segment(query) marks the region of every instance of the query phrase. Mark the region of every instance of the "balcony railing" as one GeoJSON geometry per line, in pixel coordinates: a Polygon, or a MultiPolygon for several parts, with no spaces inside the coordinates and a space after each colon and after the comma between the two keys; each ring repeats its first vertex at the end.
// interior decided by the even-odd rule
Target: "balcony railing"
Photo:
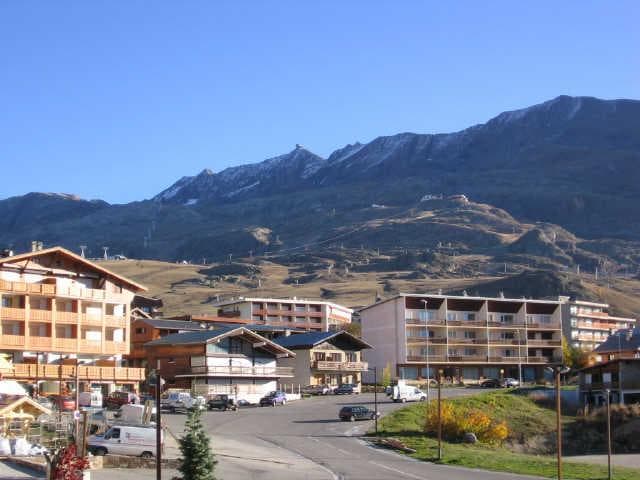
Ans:
{"type": "Polygon", "coordinates": [[[461,344],[471,344],[480,345],[488,343],[486,338],[449,338],[448,342],[450,345],[461,344]]]}
{"type": "Polygon", "coordinates": [[[84,325],[94,325],[98,326],[102,325],[102,319],[101,315],[88,314],[84,313],[82,314],[81,315],[81,324],[84,325]]]}
{"type": "Polygon", "coordinates": [[[38,348],[43,349],[43,348],[50,349],[52,345],[52,341],[51,337],[35,336],[30,336],[28,340],[29,346],[38,348]]]}
{"type": "Polygon", "coordinates": [[[78,348],[77,347],[77,339],[73,338],[55,338],[54,341],[54,349],[57,351],[73,352],[77,352],[78,348]]]}
{"type": "Polygon", "coordinates": [[[487,355],[449,355],[448,361],[453,362],[487,362],[487,355]]]}
{"type": "Polygon", "coordinates": [[[479,320],[460,320],[456,319],[454,320],[447,320],[447,325],[451,327],[451,326],[456,327],[487,327],[487,321],[479,320]]]}
{"type": "Polygon", "coordinates": [[[526,357],[527,362],[530,363],[556,363],[561,361],[561,359],[545,356],[528,356],[530,357],[526,357]]]}
{"type": "Polygon", "coordinates": [[[0,318],[3,320],[9,320],[24,321],[25,317],[25,309],[21,308],[6,307],[2,307],[0,310],[0,318]]]}
{"type": "Polygon", "coordinates": [[[10,335],[4,334],[0,336],[0,345],[10,347],[24,347],[25,341],[25,335],[10,335]]]}
{"type": "Polygon", "coordinates": [[[560,323],[550,322],[528,322],[527,324],[527,328],[532,329],[538,329],[545,330],[543,329],[552,330],[559,330],[561,327],[560,323]]]}
{"type": "Polygon", "coordinates": [[[525,363],[527,358],[526,356],[520,356],[522,357],[514,356],[490,356],[489,359],[489,363],[525,363]]]}
{"type": "Polygon", "coordinates": [[[546,340],[536,339],[530,339],[526,341],[529,346],[555,346],[560,347],[561,345],[561,340],[545,339],[546,340]]]}
{"type": "Polygon", "coordinates": [[[45,322],[49,323],[52,319],[52,312],[49,310],[34,309],[30,309],[29,317],[30,321],[41,322],[45,322]]]}
{"type": "Polygon", "coordinates": [[[78,314],[75,312],[57,311],[55,317],[57,324],[77,324],[78,320],[78,314]]]}
{"type": "Polygon", "coordinates": [[[368,362],[345,362],[323,361],[314,361],[312,364],[312,368],[319,370],[344,371],[366,371],[368,368],[368,362]]]}
{"type": "Polygon", "coordinates": [[[47,296],[54,296],[96,300],[106,300],[117,303],[127,303],[127,298],[126,294],[108,292],[102,289],[83,288],[76,286],[61,286],[49,284],[14,282],[4,280],[0,280],[0,291],[10,292],[24,294],[33,294],[47,296]]]}
{"type": "Polygon", "coordinates": [[[520,329],[524,328],[525,324],[525,322],[523,321],[519,321],[515,320],[511,322],[489,321],[487,322],[489,327],[500,328],[520,329]]]}
{"type": "Polygon", "coordinates": [[[259,367],[253,366],[249,367],[233,366],[193,366],[189,368],[176,370],[176,376],[191,376],[214,377],[261,377],[265,378],[294,377],[294,371],[293,367],[259,367]]]}
{"type": "Polygon", "coordinates": [[[29,379],[50,379],[55,380],[62,378],[66,380],[71,379],[75,379],[77,374],[79,380],[84,381],[133,381],[137,382],[145,379],[145,368],[109,367],[64,365],[34,364],[13,364],[10,368],[2,371],[4,378],[29,379]]]}
{"type": "MultiPolygon", "coordinates": [[[[407,362],[416,362],[425,363],[427,359],[427,355],[406,355],[407,362]]],[[[443,355],[429,355],[428,358],[429,362],[447,362],[447,357],[443,355]]]]}

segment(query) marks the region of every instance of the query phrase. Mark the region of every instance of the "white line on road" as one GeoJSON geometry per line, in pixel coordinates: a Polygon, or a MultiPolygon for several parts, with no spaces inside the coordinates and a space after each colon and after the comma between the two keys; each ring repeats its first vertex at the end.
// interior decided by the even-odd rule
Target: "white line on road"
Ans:
{"type": "Polygon", "coordinates": [[[309,436],[305,437],[315,442],[331,447],[347,456],[353,456],[352,452],[347,451],[343,449],[337,447],[327,442],[322,441],[316,438],[309,436]]]}
{"type": "Polygon", "coordinates": [[[413,478],[419,480],[427,480],[426,477],[422,477],[394,468],[372,461],[368,462],[376,466],[402,475],[406,478],[413,478]]]}

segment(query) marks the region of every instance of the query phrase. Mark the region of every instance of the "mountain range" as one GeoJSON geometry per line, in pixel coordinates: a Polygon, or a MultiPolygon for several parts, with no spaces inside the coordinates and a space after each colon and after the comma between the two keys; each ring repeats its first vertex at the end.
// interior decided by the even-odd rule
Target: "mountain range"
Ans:
{"type": "Polygon", "coordinates": [[[152,198],[117,206],[101,201],[86,201],[68,194],[32,193],[0,201],[0,244],[24,251],[34,239],[78,250],[79,245],[88,245],[91,256],[100,256],[102,246],[110,246],[110,252],[137,258],[212,260],[236,256],[246,257],[270,252],[282,255],[336,248],[406,250],[435,253],[441,245],[449,245],[456,255],[482,254],[495,264],[525,255],[524,264],[548,263],[558,266],[612,264],[637,267],[640,238],[640,101],[561,96],[538,105],[501,114],[483,124],[448,134],[403,133],[345,146],[324,158],[297,144],[291,152],[257,163],[228,168],[217,173],[205,169],[195,176],[185,176],[152,198]]]}

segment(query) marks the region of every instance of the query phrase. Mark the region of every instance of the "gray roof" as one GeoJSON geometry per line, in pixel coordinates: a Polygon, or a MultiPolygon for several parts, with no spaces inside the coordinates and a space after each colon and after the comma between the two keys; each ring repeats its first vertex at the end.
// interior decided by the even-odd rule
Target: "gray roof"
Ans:
{"type": "Polygon", "coordinates": [[[345,331],[339,331],[335,332],[331,332],[312,332],[304,334],[297,334],[276,339],[275,342],[289,349],[304,349],[311,348],[327,341],[331,343],[339,343],[353,347],[358,350],[373,347],[361,339],[345,331]]]}
{"type": "Polygon", "coordinates": [[[627,351],[637,352],[640,348],[640,327],[636,327],[631,329],[621,329],[612,334],[601,344],[593,351],[598,353],[605,352],[627,351]]]}
{"type": "Polygon", "coordinates": [[[261,348],[267,350],[275,350],[277,354],[282,354],[290,356],[295,356],[295,354],[285,347],[277,343],[263,337],[257,333],[251,331],[243,326],[232,326],[209,330],[191,331],[171,334],[144,344],[145,347],[167,345],[171,346],[178,345],[204,344],[220,337],[233,336],[237,332],[238,335],[248,334],[260,342],[259,346],[254,345],[254,348],[261,348]]]}
{"type": "Polygon", "coordinates": [[[197,331],[193,331],[170,334],[158,339],[146,343],[145,346],[168,345],[175,345],[198,344],[203,343],[242,327],[224,327],[211,330],[202,329],[197,331]]]}
{"type": "Polygon", "coordinates": [[[200,322],[186,321],[181,320],[161,319],[138,319],[155,328],[161,329],[180,330],[202,330],[207,329],[200,322]]]}

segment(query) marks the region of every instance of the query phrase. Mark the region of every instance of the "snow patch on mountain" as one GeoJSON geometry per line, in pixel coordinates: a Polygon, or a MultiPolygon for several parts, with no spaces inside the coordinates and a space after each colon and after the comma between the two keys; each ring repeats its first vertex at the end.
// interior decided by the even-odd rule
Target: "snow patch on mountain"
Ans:
{"type": "Polygon", "coordinates": [[[257,181],[249,185],[245,186],[223,195],[224,197],[229,198],[233,197],[241,193],[249,190],[259,185],[261,181],[257,181]]]}

